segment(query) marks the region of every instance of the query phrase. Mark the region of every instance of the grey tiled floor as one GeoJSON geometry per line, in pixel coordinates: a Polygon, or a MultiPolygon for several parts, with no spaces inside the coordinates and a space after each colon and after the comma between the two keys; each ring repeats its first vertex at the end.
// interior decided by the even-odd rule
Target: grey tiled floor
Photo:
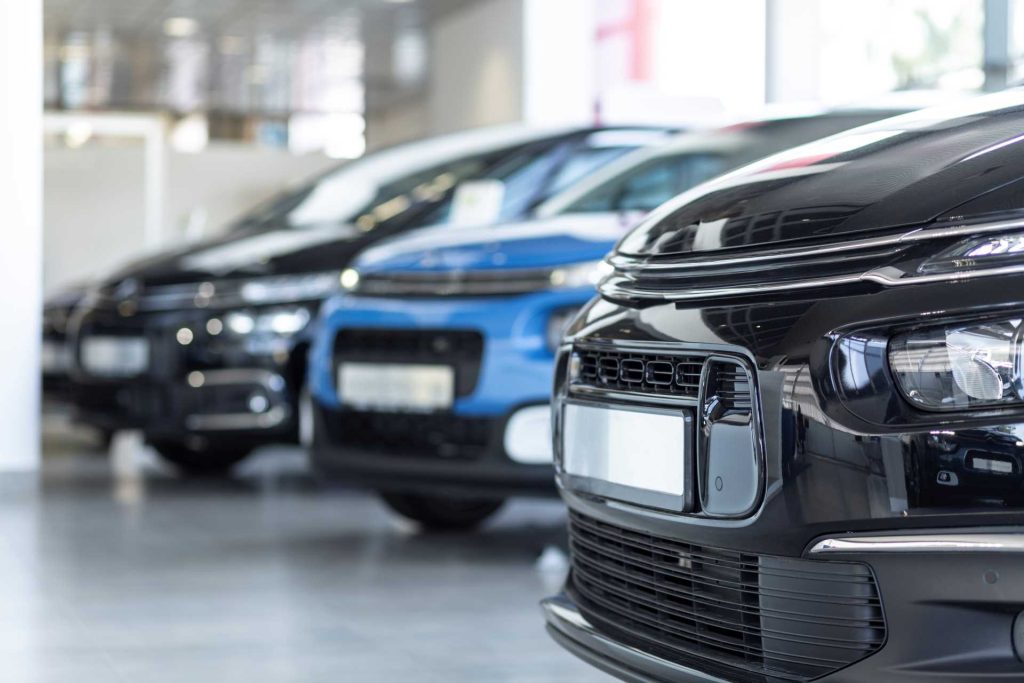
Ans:
{"type": "Polygon", "coordinates": [[[92,682],[267,681],[498,681],[522,683],[609,680],[554,646],[543,630],[536,601],[559,586],[561,571],[538,568],[537,558],[546,546],[562,543],[563,512],[555,501],[516,501],[478,535],[423,536],[393,519],[374,498],[356,491],[324,490],[305,472],[302,454],[289,448],[264,451],[230,481],[190,481],[174,477],[145,452],[121,447],[116,458],[89,452],[84,443],[61,437],[44,440],[47,453],[42,481],[23,475],[0,475],[0,681],[92,682]]]}

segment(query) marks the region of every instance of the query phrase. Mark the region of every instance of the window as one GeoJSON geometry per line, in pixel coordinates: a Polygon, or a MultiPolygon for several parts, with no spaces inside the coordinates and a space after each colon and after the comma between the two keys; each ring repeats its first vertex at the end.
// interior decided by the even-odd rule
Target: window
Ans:
{"type": "Polygon", "coordinates": [[[565,209],[565,213],[582,212],[650,211],[683,191],[719,173],[724,165],[721,157],[708,154],[688,154],[679,156],[653,159],[598,187],[565,209]]]}

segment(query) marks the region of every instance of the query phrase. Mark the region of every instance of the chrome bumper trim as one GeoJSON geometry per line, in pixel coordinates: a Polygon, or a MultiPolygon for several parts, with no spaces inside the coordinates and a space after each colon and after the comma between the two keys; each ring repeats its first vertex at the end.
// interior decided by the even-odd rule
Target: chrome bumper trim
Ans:
{"type": "Polygon", "coordinates": [[[186,425],[190,430],[201,431],[218,431],[264,429],[270,429],[281,425],[290,413],[285,406],[277,406],[263,413],[232,413],[201,415],[203,414],[194,414],[186,417],[186,425]]]}
{"type": "Polygon", "coordinates": [[[564,594],[542,600],[541,606],[549,629],[554,637],[579,657],[628,681],[657,683],[670,680],[675,683],[728,683],[725,679],[718,678],[647,653],[635,648],[615,641],[597,632],[571,601],[564,594]]]}
{"type": "Polygon", "coordinates": [[[1024,533],[978,532],[980,533],[928,534],[884,536],[855,536],[823,539],[812,546],[808,552],[812,555],[837,554],[882,553],[1024,553],[1024,533]]]}

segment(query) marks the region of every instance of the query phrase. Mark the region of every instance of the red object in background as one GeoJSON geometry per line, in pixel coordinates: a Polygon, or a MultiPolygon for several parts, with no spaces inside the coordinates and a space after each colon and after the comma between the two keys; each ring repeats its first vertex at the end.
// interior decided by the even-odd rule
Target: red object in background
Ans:
{"type": "Polygon", "coordinates": [[[651,27],[653,19],[653,0],[630,0],[630,10],[623,21],[598,26],[596,37],[598,42],[624,34],[630,41],[630,61],[627,70],[631,81],[644,81],[649,79],[651,75],[651,27]]]}

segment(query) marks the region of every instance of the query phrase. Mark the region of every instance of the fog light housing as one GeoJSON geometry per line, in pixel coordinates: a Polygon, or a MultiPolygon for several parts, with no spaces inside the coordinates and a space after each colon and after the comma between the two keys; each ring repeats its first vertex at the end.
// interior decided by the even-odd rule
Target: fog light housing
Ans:
{"type": "Polygon", "coordinates": [[[518,410],[510,417],[506,425],[504,437],[504,448],[510,459],[521,464],[549,464],[553,462],[551,427],[551,407],[545,404],[525,407],[518,410]]]}
{"type": "Polygon", "coordinates": [[[904,396],[913,404],[923,409],[945,411],[1020,404],[1024,398],[1021,379],[1022,345],[1024,327],[1020,318],[948,325],[918,329],[897,335],[890,341],[888,354],[890,367],[904,396]]]}

